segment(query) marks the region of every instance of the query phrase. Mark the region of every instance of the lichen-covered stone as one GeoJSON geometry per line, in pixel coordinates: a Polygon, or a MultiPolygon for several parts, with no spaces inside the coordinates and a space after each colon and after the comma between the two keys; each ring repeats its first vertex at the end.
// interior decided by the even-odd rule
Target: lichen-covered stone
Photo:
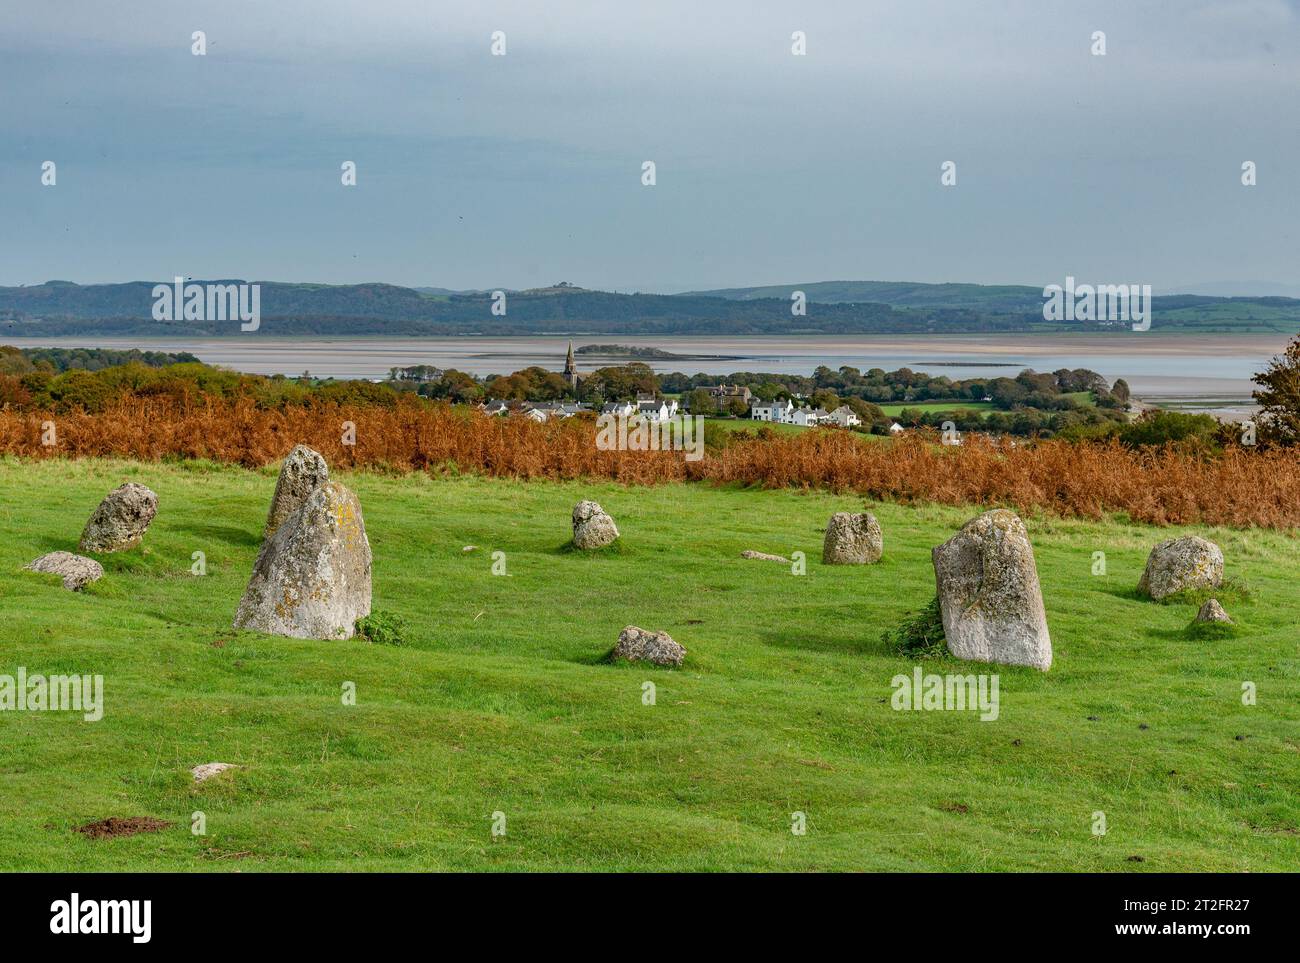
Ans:
{"type": "Polygon", "coordinates": [[[741,557],[746,559],[772,561],[787,564],[791,564],[791,560],[783,556],[746,549],[741,552],[741,557]]]}
{"type": "Polygon", "coordinates": [[[870,513],[837,512],[831,518],[826,529],[823,552],[823,564],[871,564],[879,561],[883,553],[883,538],[881,528],[876,518],[870,513]]]}
{"type": "Polygon", "coordinates": [[[61,576],[63,588],[74,591],[81,590],[86,585],[103,577],[103,569],[99,562],[89,558],[64,551],[56,551],[39,557],[24,568],[29,570],[61,576]]]}
{"type": "Polygon", "coordinates": [[[237,767],[232,764],[218,762],[211,762],[213,763],[202,764],[194,767],[190,770],[193,777],[194,782],[199,783],[218,775],[223,772],[237,767]]]}
{"type": "Polygon", "coordinates": [[[1195,621],[1203,623],[1211,622],[1216,623],[1231,623],[1232,621],[1217,599],[1210,598],[1200,607],[1195,621]]]}
{"type": "Polygon", "coordinates": [[[933,550],[932,555],[947,647],[955,657],[967,660],[1029,666],[1046,671],[1052,664],[1052,649],[1033,552],[1023,522],[1014,512],[999,509],[984,513],[968,522],[953,538],[933,550]]]}
{"type": "Polygon", "coordinates": [[[107,495],[96,508],[83,530],[79,544],[79,551],[109,553],[131,549],[139,544],[157,511],[158,497],[151,489],[131,481],[122,485],[107,495]]]}
{"type": "Polygon", "coordinates": [[[585,500],[576,505],[572,514],[573,544],[580,549],[589,549],[600,548],[613,542],[620,536],[613,519],[595,501],[585,500]]]}
{"type": "Polygon", "coordinates": [[[1185,590],[1216,588],[1222,584],[1224,569],[1224,556],[1218,545],[1198,536],[1185,536],[1161,542],[1152,549],[1138,587],[1140,593],[1159,600],[1185,590]]]}
{"type": "Polygon", "coordinates": [[[325,459],[316,451],[304,445],[298,444],[283,461],[272,500],[263,536],[264,540],[269,539],[284,520],[295,511],[309,495],[329,480],[329,470],[325,459]]]}
{"type": "Polygon", "coordinates": [[[686,654],[685,649],[663,631],[651,632],[629,624],[621,633],[613,654],[614,658],[622,658],[634,661],[644,661],[663,666],[681,667],[686,654]]]}
{"type": "Polygon", "coordinates": [[[353,635],[356,620],[371,613],[371,555],[359,501],[354,494],[338,482],[327,482],[304,499],[297,511],[283,520],[272,537],[264,543],[234,620],[234,627],[296,638],[345,639],[353,635]]]}

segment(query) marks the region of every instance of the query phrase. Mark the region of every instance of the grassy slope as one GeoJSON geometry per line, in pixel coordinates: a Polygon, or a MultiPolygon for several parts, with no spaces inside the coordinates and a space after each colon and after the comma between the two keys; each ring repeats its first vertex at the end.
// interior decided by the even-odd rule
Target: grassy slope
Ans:
{"type": "MultiPolygon", "coordinates": [[[[887,552],[879,567],[822,568],[821,527],[832,510],[856,508],[856,498],[781,492],[354,476],[375,555],[375,606],[405,615],[416,639],[410,648],[289,640],[229,631],[274,483],[274,475],[207,466],[0,461],[0,670],[103,672],[108,711],[96,724],[65,713],[0,712],[0,869],[907,869],[1257,870],[1298,868],[1300,705],[1296,542],[1278,533],[1211,531],[1227,552],[1229,574],[1250,579],[1255,601],[1228,605],[1247,629],[1239,640],[1194,644],[1182,634],[1192,609],[1139,601],[1131,594],[1150,544],[1169,533],[1129,525],[1030,520],[1057,657],[1051,673],[1001,667],[1001,719],[982,723],[971,712],[892,712],[889,679],[914,663],[883,651],[879,632],[934,593],[928,553],[972,512],[879,505],[887,552]],[[144,550],[104,558],[108,576],[85,594],[70,594],[18,568],[41,552],[74,547],[82,523],[103,493],[129,477],[154,487],[162,503],[144,550]],[[669,630],[690,652],[678,672],[598,662],[628,622],[669,630]],[[593,495],[619,520],[625,551],[591,558],[561,552],[573,503],[593,495]],[[177,827],[157,834],[90,842],[71,829],[89,820],[138,814],[176,820],[177,827]],[[736,557],[742,548],[808,553],[808,575],[736,557]],[[186,769],[211,760],[245,767],[195,788],[186,769]],[[1093,810],[1105,810],[1111,832],[1099,840],[1089,833],[1093,810]],[[493,810],[506,812],[508,835],[494,840],[488,831],[493,810]],[[1243,679],[1258,683],[1259,706],[1240,705],[1243,679]],[[508,578],[489,574],[494,550],[507,552],[508,578]],[[1093,551],[1108,553],[1109,576],[1090,575],[1093,551]],[[192,811],[207,813],[207,837],[187,831],[192,811]],[[188,574],[194,550],[207,553],[208,576],[188,574]],[[356,682],[358,706],[340,705],[340,684],[356,682]],[[807,812],[808,835],[791,835],[790,813],[807,812]],[[658,684],[657,706],[641,705],[642,681],[658,684]]],[[[960,663],[932,658],[926,669],[951,672],[960,663]]]]}

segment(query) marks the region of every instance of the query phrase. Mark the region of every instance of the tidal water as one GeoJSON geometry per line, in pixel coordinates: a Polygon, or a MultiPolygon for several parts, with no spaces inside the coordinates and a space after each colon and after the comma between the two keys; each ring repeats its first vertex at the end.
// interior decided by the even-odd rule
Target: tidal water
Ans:
{"type": "MultiPolygon", "coordinates": [[[[716,374],[744,371],[809,374],[818,366],[896,369],[902,367],[958,378],[1015,374],[1024,369],[1089,368],[1112,381],[1123,377],[1141,400],[1193,410],[1239,413],[1250,410],[1251,377],[1286,347],[1286,335],[1193,335],[1159,334],[1014,336],[939,336],[635,337],[631,336],[414,338],[264,337],[256,332],[227,338],[88,338],[12,339],[19,346],[48,345],[188,351],[208,363],[252,373],[379,379],[392,367],[419,364],[458,369],[478,375],[510,372],[532,365],[561,370],[569,340],[576,346],[613,343],[661,349],[683,357],[646,360],[655,371],[716,374]]],[[[579,371],[625,362],[627,358],[578,355],[579,371]]]]}

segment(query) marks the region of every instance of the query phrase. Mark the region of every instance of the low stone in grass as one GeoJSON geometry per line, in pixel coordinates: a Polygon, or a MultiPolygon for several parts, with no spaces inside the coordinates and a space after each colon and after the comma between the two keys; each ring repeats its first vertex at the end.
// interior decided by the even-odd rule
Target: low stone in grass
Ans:
{"type": "Polygon", "coordinates": [[[329,480],[329,468],[323,456],[309,447],[300,444],[295,446],[282,463],[264,531],[263,539],[270,539],[283,521],[296,510],[309,495],[329,480]]]}
{"type": "Polygon", "coordinates": [[[1196,617],[1196,623],[1212,623],[1229,624],[1233,622],[1216,598],[1211,598],[1201,606],[1196,617]]]}
{"type": "Polygon", "coordinates": [[[368,615],[371,609],[371,555],[359,501],[344,485],[328,481],[308,496],[295,513],[283,520],[273,536],[263,544],[234,620],[234,627],[294,638],[345,639],[352,637],[357,620],[368,615]]]}
{"type": "Polygon", "coordinates": [[[139,544],[157,511],[158,497],[151,489],[137,483],[131,482],[122,485],[108,494],[97,507],[84,528],[79,544],[79,552],[111,553],[131,549],[139,544]]]}
{"type": "Polygon", "coordinates": [[[876,518],[870,513],[837,512],[831,518],[826,529],[823,552],[823,564],[871,564],[879,561],[883,552],[883,540],[881,528],[876,518]]]}
{"type": "Polygon", "coordinates": [[[970,520],[953,538],[932,550],[932,557],[945,637],[950,653],[960,659],[1034,667],[1046,671],[1052,664],[1052,649],[1033,552],[1023,521],[1013,512],[997,508],[970,520]]]}
{"type": "Polygon", "coordinates": [[[578,503],[573,510],[572,515],[573,543],[577,548],[585,550],[600,548],[610,544],[619,538],[619,532],[612,517],[605,512],[596,501],[585,500],[578,503]]]}
{"type": "Polygon", "coordinates": [[[1185,536],[1162,541],[1151,550],[1142,576],[1138,585],[1138,592],[1157,601],[1187,590],[1218,588],[1223,582],[1224,556],[1218,545],[1198,536],[1185,536]]]}
{"type": "Polygon", "coordinates": [[[32,571],[57,575],[62,578],[62,584],[65,589],[76,591],[83,589],[86,585],[101,578],[104,573],[100,563],[90,558],[63,551],[56,551],[39,557],[24,568],[32,571]]]}
{"type": "Polygon", "coordinates": [[[760,552],[752,550],[742,550],[741,557],[746,559],[772,561],[787,564],[791,564],[791,560],[782,556],[760,552]]]}
{"type": "Polygon", "coordinates": [[[235,768],[234,764],[230,764],[219,762],[211,762],[213,763],[202,764],[194,767],[190,770],[193,776],[194,782],[199,783],[215,776],[229,769],[235,768]]]}
{"type": "Polygon", "coordinates": [[[681,667],[686,653],[684,648],[670,637],[666,632],[659,631],[653,632],[629,624],[621,633],[617,644],[612,654],[613,658],[622,658],[632,661],[645,661],[662,666],[681,667]]]}

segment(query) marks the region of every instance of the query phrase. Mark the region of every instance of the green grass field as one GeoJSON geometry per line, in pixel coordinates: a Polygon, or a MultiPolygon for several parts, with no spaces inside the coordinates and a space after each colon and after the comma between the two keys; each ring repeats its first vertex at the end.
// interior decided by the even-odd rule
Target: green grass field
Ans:
{"type": "Polygon", "coordinates": [[[928,413],[964,410],[981,411],[985,412],[994,410],[995,406],[991,402],[977,401],[969,402],[926,402],[887,404],[879,405],[884,414],[893,417],[899,416],[903,410],[912,409],[928,413]]]}
{"type": "Polygon", "coordinates": [[[1029,518],[1056,654],[1051,672],[925,659],[925,671],[998,672],[1001,716],[982,723],[974,712],[894,712],[889,680],[917,663],[886,650],[879,635],[934,594],[929,551],[978,510],[873,506],[885,532],[885,559],[874,567],[822,567],[821,530],[832,511],[861,507],[855,497],[686,486],[652,488],[339,473],[360,496],[374,556],[374,605],[410,622],[407,647],[291,640],[230,631],[231,619],[255,557],[275,475],[209,465],[0,461],[0,673],[88,672],[105,676],[105,715],[96,723],[72,713],[0,711],[0,870],[955,870],[1256,871],[1300,869],[1300,600],[1300,555],[1295,538],[1272,532],[1203,531],[1225,548],[1229,575],[1250,585],[1251,599],[1226,603],[1243,628],[1238,638],[1195,642],[1186,631],[1193,607],[1140,601],[1133,592],[1149,547],[1174,529],[1029,518]],[[126,479],[156,490],[161,508],[141,550],[103,557],[107,576],[82,594],[19,568],[40,553],[75,547],[82,526],[101,496],[126,479]],[[602,661],[626,623],[667,630],[689,651],[677,671],[602,661]],[[618,519],[623,550],[588,556],[565,551],[572,505],[593,496],[618,519]],[[127,837],[89,840],[74,828],[109,816],[169,819],[173,828],[127,837]],[[744,549],[807,554],[807,572],[738,557],[744,549]],[[195,786],[188,769],[215,760],[241,767],[195,786]],[[1242,706],[1242,681],[1257,684],[1258,705],[1242,706]],[[190,574],[194,551],[206,553],[207,576],[190,574]],[[1091,575],[1095,551],[1106,552],[1108,575],[1091,575]],[[1104,811],[1109,833],[1092,836],[1093,812],[1104,811]],[[792,835],[792,813],[806,813],[807,835],[792,835]],[[206,835],[190,833],[193,812],[205,814],[206,835]],[[506,576],[490,574],[496,551],[505,553],[506,576]],[[506,835],[492,836],[493,813],[505,814],[506,835]],[[356,683],[356,706],[341,704],[346,682],[356,683]],[[656,705],[643,705],[644,682],[657,686],[656,705]]]}
{"type": "Polygon", "coordinates": [[[714,426],[719,430],[731,432],[740,431],[754,431],[766,427],[779,434],[797,434],[807,431],[807,427],[777,422],[769,422],[743,418],[730,419],[724,418],[709,418],[705,420],[707,426],[714,426]]]}

